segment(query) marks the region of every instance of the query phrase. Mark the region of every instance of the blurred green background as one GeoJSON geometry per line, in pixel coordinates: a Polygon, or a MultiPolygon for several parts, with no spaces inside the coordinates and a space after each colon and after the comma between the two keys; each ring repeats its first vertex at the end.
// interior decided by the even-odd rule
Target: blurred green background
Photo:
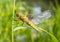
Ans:
{"type": "Polygon", "coordinates": [[[12,23],[13,17],[12,19],[13,14],[14,2],[13,4],[14,0],[0,0],[0,42],[12,42],[12,23]]]}
{"type": "Polygon", "coordinates": [[[57,1],[58,0],[54,0],[52,3],[50,0],[45,0],[47,1],[43,0],[0,0],[0,42],[59,42],[60,40],[60,6],[57,1]],[[22,21],[17,19],[16,14],[16,12],[20,12],[20,13],[25,15],[30,14],[34,13],[33,12],[34,4],[37,4],[41,6],[43,11],[48,10],[52,10],[52,16],[49,20],[48,18],[48,21],[38,24],[37,26],[42,28],[47,31],[51,33],[53,35],[52,38],[50,34],[49,36],[46,32],[37,32],[34,28],[33,30],[31,26],[30,28],[28,24],[27,26],[27,24],[22,22],[22,21]],[[15,1],[15,5],[14,6],[14,1],[15,1]],[[31,12],[28,11],[31,10],[31,12]],[[56,39],[53,38],[54,36],[55,38],[56,39]],[[55,4],[54,2],[55,1],[55,4]]]}

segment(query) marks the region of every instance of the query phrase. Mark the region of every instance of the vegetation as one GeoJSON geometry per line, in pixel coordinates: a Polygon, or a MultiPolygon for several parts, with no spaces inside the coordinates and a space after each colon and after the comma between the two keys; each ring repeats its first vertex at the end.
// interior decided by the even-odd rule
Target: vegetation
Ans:
{"type": "Polygon", "coordinates": [[[58,0],[54,0],[56,5],[52,4],[54,3],[50,1],[48,1],[48,5],[46,1],[40,0],[0,0],[0,42],[59,42],[60,40],[60,6],[57,1],[58,0]],[[33,15],[34,7],[35,3],[36,4],[40,5],[38,6],[42,8],[42,11],[49,10],[51,10],[51,15],[52,15],[49,19],[45,20],[43,20],[45,21],[41,23],[41,21],[37,26],[35,23],[36,26],[42,29],[44,29],[40,32],[36,30],[32,28],[35,28],[30,26],[32,25],[29,25],[25,22],[24,22],[16,17],[16,13],[22,14],[26,16],[29,14],[33,15]]]}
{"type": "Polygon", "coordinates": [[[13,4],[13,0],[0,0],[0,42],[12,42],[12,22],[13,10],[13,6],[14,8],[13,4]]]}

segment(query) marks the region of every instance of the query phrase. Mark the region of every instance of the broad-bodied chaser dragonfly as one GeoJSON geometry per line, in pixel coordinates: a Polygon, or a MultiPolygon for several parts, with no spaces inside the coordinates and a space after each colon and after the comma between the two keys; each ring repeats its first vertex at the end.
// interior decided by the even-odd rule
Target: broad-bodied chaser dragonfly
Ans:
{"type": "Polygon", "coordinates": [[[42,12],[40,7],[34,7],[34,10],[33,15],[29,14],[26,16],[22,14],[18,13],[15,15],[24,22],[26,23],[35,29],[40,32],[41,28],[40,30],[36,25],[37,24],[40,22],[46,21],[44,20],[47,19],[51,17],[51,13],[50,10],[45,10],[47,11],[42,12]],[[32,18],[32,19],[31,20],[31,18],[32,18]]]}

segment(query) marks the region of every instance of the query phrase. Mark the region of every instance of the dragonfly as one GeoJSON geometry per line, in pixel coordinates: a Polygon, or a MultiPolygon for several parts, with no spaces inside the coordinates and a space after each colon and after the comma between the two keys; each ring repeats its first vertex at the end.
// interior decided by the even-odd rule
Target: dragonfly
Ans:
{"type": "Polygon", "coordinates": [[[26,23],[27,24],[32,27],[36,30],[40,32],[43,30],[36,25],[37,24],[41,21],[41,22],[45,20],[46,19],[50,18],[51,17],[51,13],[50,10],[47,10],[43,12],[41,12],[41,8],[40,7],[36,7],[35,6],[33,15],[29,14],[26,16],[22,14],[18,13],[16,13],[16,15],[18,18],[19,19],[26,23]]]}

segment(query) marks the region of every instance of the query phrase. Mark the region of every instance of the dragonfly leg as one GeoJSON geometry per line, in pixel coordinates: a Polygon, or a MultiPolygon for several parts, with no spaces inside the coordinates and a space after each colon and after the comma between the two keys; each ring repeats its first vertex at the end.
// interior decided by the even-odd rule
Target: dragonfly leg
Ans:
{"type": "Polygon", "coordinates": [[[23,21],[22,26],[24,26],[24,22],[23,21]]]}

